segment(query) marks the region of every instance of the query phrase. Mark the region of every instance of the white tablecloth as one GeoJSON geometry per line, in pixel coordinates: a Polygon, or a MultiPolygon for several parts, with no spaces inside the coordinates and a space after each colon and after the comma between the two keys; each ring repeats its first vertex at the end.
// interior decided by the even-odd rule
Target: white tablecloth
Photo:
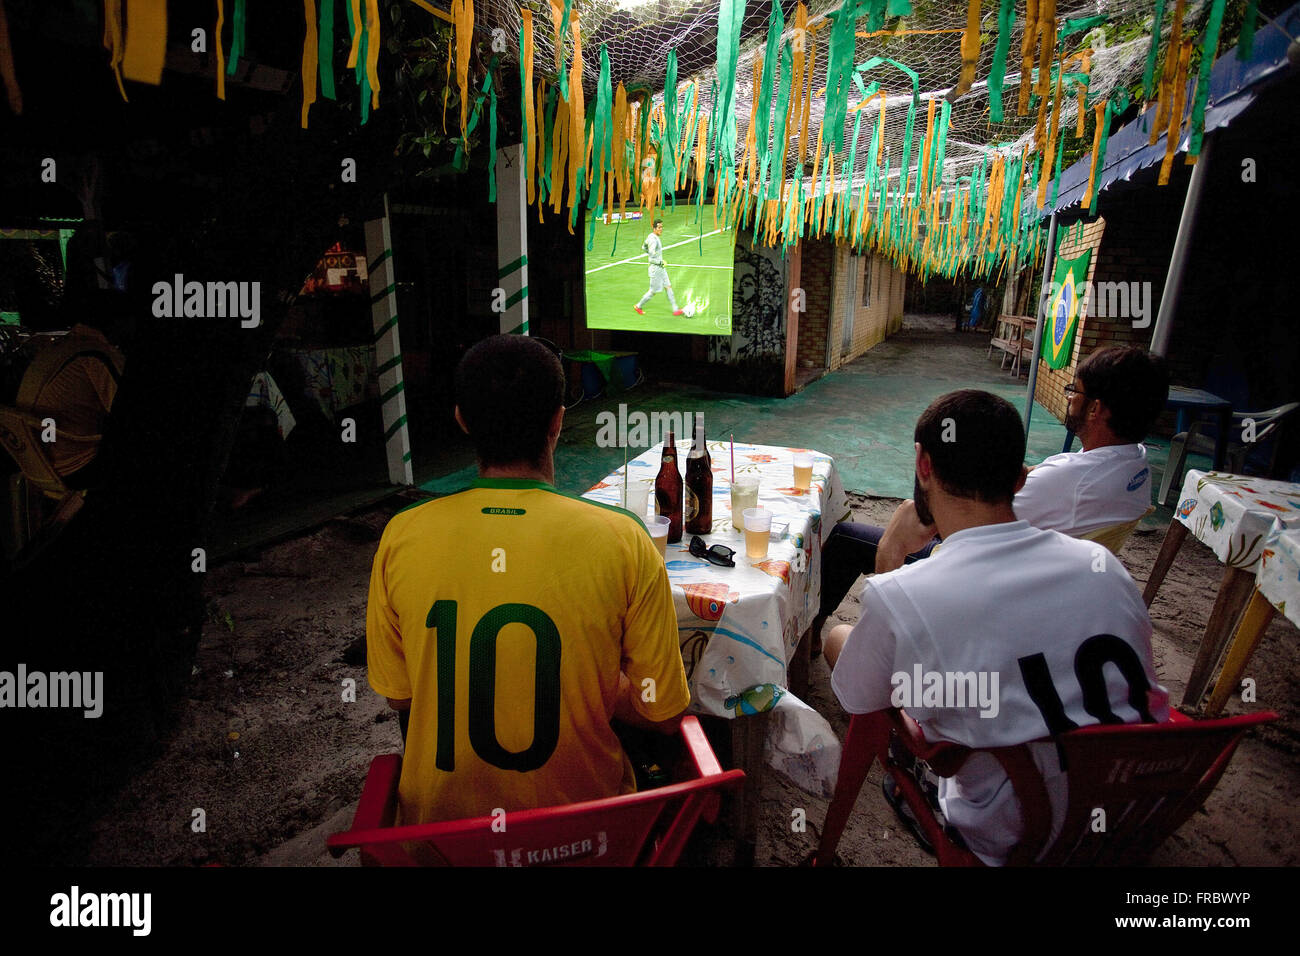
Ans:
{"type": "MultiPolygon", "coordinates": [[[[730,717],[772,710],[774,719],[768,761],[806,791],[827,795],[832,792],[840,755],[840,744],[825,719],[788,691],[788,667],[800,639],[819,610],[822,545],[832,526],[849,515],[848,500],[831,457],[811,450],[814,472],[809,492],[793,489],[793,452],[804,450],[739,443],[735,444],[735,475],[759,477],[759,505],[774,512],[768,558],[752,565],[745,556],[743,534],[732,529],[730,505],[730,443],[708,442],[714,473],[713,532],[704,537],[708,545],[722,544],[736,551],[734,568],[716,566],[689,554],[690,533],[667,548],[666,563],[675,598],[682,652],[692,691],[692,709],[699,713],[730,717]]],[[[654,480],[661,464],[662,443],[628,463],[629,478],[654,480]]],[[[586,498],[621,505],[622,468],[586,492],[586,498]]],[[[691,440],[677,441],[679,467],[683,473],[691,440]]]]}
{"type": "Polygon", "coordinates": [[[1276,524],[1283,529],[1300,528],[1300,485],[1240,475],[1189,470],[1186,475],[1175,517],[1200,541],[1210,547],[1224,565],[1248,571],[1255,571],[1263,551],[1265,540],[1276,524]]]}

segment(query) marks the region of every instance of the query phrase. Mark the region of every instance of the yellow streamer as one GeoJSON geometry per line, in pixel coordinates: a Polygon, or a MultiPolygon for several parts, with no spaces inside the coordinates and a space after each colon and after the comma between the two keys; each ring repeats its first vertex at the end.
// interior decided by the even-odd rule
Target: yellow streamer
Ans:
{"type": "MultiPolygon", "coordinates": [[[[1077,95],[1077,124],[1074,136],[1077,140],[1085,135],[1086,103],[1087,87],[1081,87],[1077,95]]],[[[1086,75],[1090,75],[1091,65],[1091,50],[1084,52],[1082,59],[1082,72],[1086,75]]]]}
{"type": "Polygon", "coordinates": [[[301,128],[308,129],[308,116],[310,107],[316,99],[318,56],[318,42],[315,0],[303,0],[306,29],[303,49],[301,73],[303,94],[301,112],[301,128]]]}
{"type": "Polygon", "coordinates": [[[1038,33],[1037,20],[1038,0],[1026,0],[1026,14],[1021,53],[1021,73],[1017,111],[1017,115],[1027,115],[1031,88],[1032,70],[1035,56],[1038,33]]]}
{"type": "Polygon", "coordinates": [[[1039,72],[1038,81],[1034,91],[1044,97],[1051,89],[1051,67],[1056,51],[1056,27],[1055,22],[1056,0],[1039,0],[1038,15],[1039,45],[1039,72]]]}
{"type": "MultiPolygon", "coordinates": [[[[455,22],[456,67],[457,79],[460,97],[460,126],[462,142],[466,135],[469,102],[468,79],[469,61],[472,49],[474,16],[473,9],[473,0],[452,0],[451,12],[455,22]]],[[[371,43],[369,48],[377,50],[377,44],[371,43]]]]}
{"type": "Polygon", "coordinates": [[[967,15],[967,25],[960,45],[961,67],[958,83],[952,94],[954,98],[965,94],[973,85],[980,44],[980,14],[981,0],[969,0],[967,15]]]}
{"type": "Polygon", "coordinates": [[[132,0],[126,33],[126,41],[122,67],[125,78],[157,85],[161,82],[166,50],[167,20],[166,0],[132,0]]]}
{"type": "Polygon", "coordinates": [[[1086,208],[1091,206],[1091,202],[1096,183],[1100,153],[1100,149],[1103,132],[1106,103],[1102,101],[1097,103],[1094,107],[1095,115],[1095,129],[1089,178],[1087,188],[1081,202],[1082,206],[1086,208]]]}
{"type": "Polygon", "coordinates": [[[553,25],[555,60],[555,68],[558,72],[562,68],[563,46],[563,40],[561,33],[563,14],[563,0],[550,0],[551,17],[553,25]]]}
{"type": "MultiPolygon", "coordinates": [[[[377,64],[381,41],[381,23],[378,5],[378,0],[367,0],[367,60],[366,67],[368,82],[371,89],[371,109],[377,109],[379,105],[380,80],[377,69],[377,64]]],[[[472,18],[472,0],[465,0],[470,9],[472,18]]]]}
{"type": "Polygon", "coordinates": [[[1166,152],[1162,162],[1158,179],[1158,185],[1166,185],[1169,181],[1173,159],[1176,154],[1182,120],[1185,97],[1187,72],[1193,45],[1193,40],[1183,40],[1179,51],[1176,74],[1174,84],[1175,96],[1168,124],[1166,152]]]}
{"type": "MultiPolygon", "coordinates": [[[[104,0],[104,15],[105,19],[103,39],[103,46],[110,51],[110,66],[113,71],[119,92],[124,101],[129,101],[124,88],[121,67],[124,49],[123,15],[122,0],[104,0]]],[[[218,73],[218,95],[224,99],[224,71],[218,73]]],[[[217,48],[219,58],[221,54],[220,41],[220,0],[218,0],[218,17],[217,48]]]]}
{"type": "Polygon", "coordinates": [[[523,74],[522,83],[525,95],[524,114],[524,140],[528,156],[525,174],[527,182],[527,203],[533,203],[535,196],[536,145],[536,125],[534,91],[532,81],[534,46],[532,11],[525,8],[521,10],[523,33],[523,74]]]}
{"type": "MultiPolygon", "coordinates": [[[[586,154],[585,131],[585,106],[582,82],[583,66],[578,10],[572,10],[570,25],[574,48],[569,77],[570,137],[570,158],[569,183],[574,183],[582,170],[586,154]]],[[[568,207],[571,212],[577,199],[576,191],[571,185],[568,207]]],[[[571,217],[567,224],[569,231],[574,232],[571,217]]]]}
{"type": "MultiPolygon", "coordinates": [[[[224,51],[222,45],[222,34],[224,22],[224,0],[217,0],[217,18],[214,32],[216,61],[216,87],[218,99],[225,100],[225,79],[226,75],[224,51]]],[[[119,89],[121,89],[121,83],[119,74],[119,89]]]]}
{"type": "Polygon", "coordinates": [[[1149,145],[1154,145],[1160,134],[1167,126],[1174,96],[1173,85],[1177,67],[1178,52],[1181,44],[1181,30],[1185,4],[1185,0],[1177,0],[1174,11],[1170,38],[1167,44],[1159,88],[1158,105],[1157,113],[1149,135],[1149,145]]]}
{"type": "Polygon", "coordinates": [[[351,21],[356,27],[352,40],[352,44],[346,66],[350,70],[356,67],[359,54],[362,33],[361,24],[361,0],[349,0],[351,15],[351,21]]]}
{"type": "Polygon", "coordinates": [[[1046,202],[1046,192],[1054,161],[1057,143],[1057,135],[1060,115],[1062,84],[1062,74],[1064,70],[1063,61],[1059,68],[1053,100],[1049,133],[1047,139],[1043,170],[1039,178],[1038,207],[1042,208],[1046,202]]]}

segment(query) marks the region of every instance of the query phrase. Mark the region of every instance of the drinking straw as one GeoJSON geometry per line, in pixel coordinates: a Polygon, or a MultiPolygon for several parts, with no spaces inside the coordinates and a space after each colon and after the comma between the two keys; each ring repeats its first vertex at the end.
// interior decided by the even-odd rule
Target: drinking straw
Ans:
{"type": "Polygon", "coordinates": [[[733,485],[735,478],[734,473],[734,433],[731,433],[731,481],[733,485]]]}
{"type": "Polygon", "coordinates": [[[622,506],[625,510],[627,503],[627,488],[628,468],[627,447],[625,444],[624,449],[623,484],[622,506]]]}

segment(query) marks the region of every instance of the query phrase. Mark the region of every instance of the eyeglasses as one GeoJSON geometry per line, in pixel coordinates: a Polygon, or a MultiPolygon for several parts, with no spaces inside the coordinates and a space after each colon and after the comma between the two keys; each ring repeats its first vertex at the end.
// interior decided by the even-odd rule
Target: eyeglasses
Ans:
{"type": "Polygon", "coordinates": [[[727,567],[735,567],[734,557],[735,551],[720,544],[716,544],[710,547],[698,536],[693,536],[689,544],[689,553],[717,565],[727,567]]]}
{"type": "Polygon", "coordinates": [[[1067,397],[1071,397],[1076,394],[1086,395],[1084,390],[1075,386],[1072,383],[1064,385],[1063,390],[1067,397]]]}

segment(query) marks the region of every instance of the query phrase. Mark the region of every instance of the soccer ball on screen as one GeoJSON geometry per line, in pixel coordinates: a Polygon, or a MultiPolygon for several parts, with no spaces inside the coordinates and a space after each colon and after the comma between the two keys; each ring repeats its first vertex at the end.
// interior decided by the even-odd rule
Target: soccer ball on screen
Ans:
{"type": "Polygon", "coordinates": [[[695,305],[691,302],[687,302],[683,308],[684,315],[689,318],[694,316],[695,312],[695,305]]]}

